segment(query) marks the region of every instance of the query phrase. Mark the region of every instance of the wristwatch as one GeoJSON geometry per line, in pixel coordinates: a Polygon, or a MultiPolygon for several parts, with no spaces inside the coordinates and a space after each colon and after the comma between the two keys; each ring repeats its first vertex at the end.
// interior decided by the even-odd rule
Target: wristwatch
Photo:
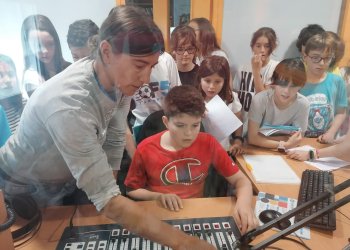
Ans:
{"type": "Polygon", "coordinates": [[[277,148],[278,152],[285,153],[286,151],[286,149],[284,145],[284,141],[279,141],[278,147],[277,148]]]}
{"type": "Polygon", "coordinates": [[[317,149],[310,149],[309,152],[309,161],[312,161],[319,158],[318,151],[317,149]]]}

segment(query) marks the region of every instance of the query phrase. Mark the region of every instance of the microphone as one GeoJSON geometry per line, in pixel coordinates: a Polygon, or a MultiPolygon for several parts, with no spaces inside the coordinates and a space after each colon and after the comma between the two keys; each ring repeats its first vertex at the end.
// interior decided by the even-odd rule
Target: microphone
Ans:
{"type": "Polygon", "coordinates": [[[350,194],[337,201],[326,206],[322,209],[301,220],[287,228],[278,232],[261,242],[253,246],[248,244],[252,241],[259,235],[272,228],[279,225],[284,221],[292,217],[310,207],[314,205],[318,202],[332,195],[342,191],[350,186],[350,179],[349,179],[334,187],[334,191],[327,190],[311,200],[283,214],[279,217],[242,235],[240,239],[236,241],[235,249],[239,249],[246,250],[244,249],[257,250],[262,249],[277,241],[285,236],[286,236],[305,226],[309,223],[321,216],[330,212],[350,202],[350,194]]]}

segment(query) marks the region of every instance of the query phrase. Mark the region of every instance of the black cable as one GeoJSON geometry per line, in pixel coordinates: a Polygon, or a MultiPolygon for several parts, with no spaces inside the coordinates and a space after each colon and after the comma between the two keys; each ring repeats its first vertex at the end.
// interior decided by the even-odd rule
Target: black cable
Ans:
{"type": "Polygon", "coordinates": [[[24,237],[29,235],[30,233],[31,235],[31,236],[25,240],[17,244],[14,244],[15,249],[16,248],[21,246],[30,241],[38,232],[41,226],[42,222],[42,217],[40,213],[39,222],[36,224],[38,225],[26,234],[21,237],[20,239],[24,238],[24,237]]]}
{"type": "Polygon", "coordinates": [[[14,210],[9,207],[7,203],[6,205],[7,217],[7,221],[6,221],[2,224],[0,224],[0,232],[4,231],[10,228],[15,222],[15,215],[14,210]]]}
{"type": "Polygon", "coordinates": [[[75,205],[73,213],[70,218],[69,225],[71,231],[73,227],[73,217],[74,217],[77,210],[77,207],[79,206],[75,205]]]}
{"type": "Polygon", "coordinates": [[[338,209],[336,211],[343,215],[343,216],[349,220],[350,220],[350,218],[345,214],[338,209]]]}
{"type": "Polygon", "coordinates": [[[76,204],[74,208],[74,210],[70,218],[69,223],[69,228],[70,234],[69,238],[76,238],[77,236],[75,232],[73,230],[73,219],[77,210],[78,205],[76,204]]]}
{"type": "Polygon", "coordinates": [[[297,240],[289,237],[285,237],[281,238],[281,239],[293,241],[293,242],[298,244],[302,246],[306,249],[308,250],[312,250],[312,249],[308,247],[305,243],[299,236],[295,234],[298,238],[300,241],[297,240]]]}

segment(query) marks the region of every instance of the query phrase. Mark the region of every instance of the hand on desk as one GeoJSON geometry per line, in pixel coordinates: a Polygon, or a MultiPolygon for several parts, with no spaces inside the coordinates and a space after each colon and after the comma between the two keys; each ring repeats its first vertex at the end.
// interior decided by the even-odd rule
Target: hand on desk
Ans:
{"type": "Polygon", "coordinates": [[[291,135],[285,144],[285,147],[288,148],[292,148],[300,144],[302,140],[302,136],[301,131],[297,131],[299,132],[295,132],[292,136],[291,135]]]}
{"type": "Polygon", "coordinates": [[[158,197],[159,202],[160,201],[164,208],[166,208],[172,211],[178,211],[183,208],[182,199],[175,194],[165,194],[161,193],[158,197]]]}
{"type": "Polygon", "coordinates": [[[287,153],[288,157],[292,159],[295,159],[301,161],[305,161],[309,160],[309,151],[299,150],[288,150],[287,153]]]}
{"type": "Polygon", "coordinates": [[[233,213],[237,226],[240,230],[242,235],[249,231],[259,226],[259,222],[256,216],[253,208],[252,208],[250,203],[246,205],[245,205],[237,199],[236,205],[234,209],[234,213],[233,213]]]}
{"type": "Polygon", "coordinates": [[[335,139],[334,140],[335,135],[330,132],[326,132],[325,134],[320,135],[317,139],[318,142],[325,144],[330,144],[334,143],[335,139]]]}
{"type": "Polygon", "coordinates": [[[235,143],[230,146],[229,151],[233,156],[240,155],[238,154],[242,154],[244,153],[243,144],[240,142],[236,143],[235,143]]]}

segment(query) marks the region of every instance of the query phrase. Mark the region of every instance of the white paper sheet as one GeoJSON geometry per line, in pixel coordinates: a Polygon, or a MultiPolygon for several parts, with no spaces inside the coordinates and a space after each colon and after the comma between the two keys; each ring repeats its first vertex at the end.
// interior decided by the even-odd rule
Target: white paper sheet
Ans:
{"type": "Polygon", "coordinates": [[[242,123],[228,107],[225,103],[220,97],[216,95],[216,96],[211,99],[206,105],[207,112],[203,120],[203,125],[206,132],[212,135],[219,141],[221,141],[226,138],[240,127],[242,123]]]}
{"type": "MultiPolygon", "coordinates": [[[[313,161],[305,161],[305,163],[324,171],[332,171],[342,167],[349,166],[350,164],[350,162],[345,161],[335,157],[323,157],[325,158],[320,158],[313,161]]],[[[301,147],[294,148],[288,149],[291,150],[296,150],[309,151],[310,149],[314,149],[314,148],[308,145],[305,145],[301,147]]]]}
{"type": "Polygon", "coordinates": [[[342,167],[349,166],[350,164],[350,162],[347,162],[335,157],[327,157],[323,158],[320,158],[316,160],[312,161],[305,161],[306,163],[315,167],[321,170],[328,171],[332,171],[342,167]]]}
{"type": "Polygon", "coordinates": [[[265,183],[286,184],[300,184],[300,179],[291,168],[287,163],[281,156],[271,155],[243,155],[245,161],[250,165],[252,169],[252,173],[257,183],[265,183]]]}

